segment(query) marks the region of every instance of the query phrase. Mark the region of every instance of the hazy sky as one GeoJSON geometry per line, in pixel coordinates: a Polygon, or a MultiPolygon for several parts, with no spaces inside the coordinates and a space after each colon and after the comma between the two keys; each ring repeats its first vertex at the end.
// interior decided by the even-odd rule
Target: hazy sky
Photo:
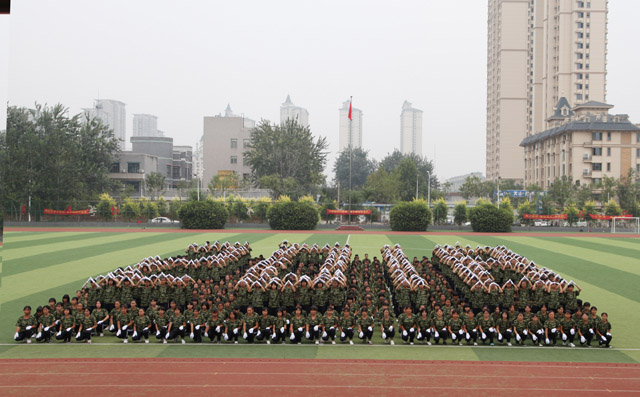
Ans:
{"type": "MultiPolygon", "coordinates": [[[[265,0],[207,1],[77,1],[23,0],[11,2],[8,95],[10,105],[31,106],[35,103],[63,103],[74,113],[91,106],[95,98],[116,99],[127,103],[127,136],[132,136],[132,113],[150,113],[158,116],[158,128],[174,138],[176,144],[194,145],[203,132],[203,117],[221,113],[229,102],[234,112],[256,120],[263,119],[279,122],[279,107],[289,93],[295,104],[309,109],[312,132],[329,138],[331,153],[330,169],[338,146],[338,107],[352,94],[355,107],[363,109],[363,144],[377,160],[399,146],[400,110],[405,99],[424,111],[423,153],[436,161],[436,173],[441,179],[474,171],[485,171],[486,64],[487,0],[429,1],[355,1],[265,0]]],[[[614,112],[630,114],[632,121],[640,122],[640,79],[637,71],[640,60],[637,44],[640,33],[637,17],[640,6],[638,0],[613,0],[609,2],[608,102],[616,105],[614,112]]],[[[0,43],[7,43],[6,17],[0,17],[0,43]]],[[[7,85],[2,63],[0,67],[0,93],[7,85]]],[[[0,52],[0,59],[7,58],[4,47],[0,52]]]]}

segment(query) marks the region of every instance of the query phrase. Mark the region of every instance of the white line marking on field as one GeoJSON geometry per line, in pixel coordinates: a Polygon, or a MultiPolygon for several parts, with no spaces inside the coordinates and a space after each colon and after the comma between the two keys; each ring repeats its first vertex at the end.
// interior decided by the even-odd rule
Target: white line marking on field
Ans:
{"type": "Polygon", "coordinates": [[[346,240],[346,244],[344,245],[348,245],[349,244],[350,234],[349,234],[346,240]]]}

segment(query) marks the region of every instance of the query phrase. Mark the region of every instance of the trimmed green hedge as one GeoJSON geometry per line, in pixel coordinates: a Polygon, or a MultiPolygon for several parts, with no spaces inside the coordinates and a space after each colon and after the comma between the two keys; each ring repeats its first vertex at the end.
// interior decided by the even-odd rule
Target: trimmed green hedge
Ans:
{"type": "Polygon", "coordinates": [[[223,203],[209,200],[205,201],[191,201],[181,206],[178,215],[181,223],[181,227],[187,229],[223,229],[226,223],[228,216],[228,212],[223,203]]]}
{"type": "Polygon", "coordinates": [[[499,209],[494,204],[486,203],[469,209],[469,218],[473,232],[511,232],[511,227],[514,221],[513,213],[504,209],[499,209]]]}
{"type": "Polygon", "coordinates": [[[401,202],[392,208],[390,215],[390,223],[392,231],[426,231],[432,220],[432,213],[425,201],[414,201],[412,202],[401,202]]]}
{"type": "Polygon", "coordinates": [[[308,203],[290,202],[279,202],[272,205],[267,212],[267,219],[272,230],[311,230],[315,228],[319,220],[319,214],[315,207],[308,203]]]}

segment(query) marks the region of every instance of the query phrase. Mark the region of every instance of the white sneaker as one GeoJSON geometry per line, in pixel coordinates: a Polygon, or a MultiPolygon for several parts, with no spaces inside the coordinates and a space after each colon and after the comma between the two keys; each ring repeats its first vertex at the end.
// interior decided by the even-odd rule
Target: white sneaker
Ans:
{"type": "Polygon", "coordinates": [[[474,342],[474,346],[478,346],[477,342],[474,342]]]}
{"type": "Polygon", "coordinates": [[[181,344],[186,344],[185,340],[183,338],[181,341],[181,344]]]}
{"type": "Polygon", "coordinates": [[[149,342],[149,340],[147,339],[145,339],[145,344],[148,344],[149,342]]]}
{"type": "Polygon", "coordinates": [[[392,339],[390,342],[391,345],[395,345],[394,341],[392,339]]]}
{"type": "Polygon", "coordinates": [[[238,344],[238,341],[234,341],[234,344],[238,344]]]}
{"type": "Polygon", "coordinates": [[[513,345],[509,342],[506,344],[511,347],[513,345]]]}
{"type": "Polygon", "coordinates": [[[123,342],[125,344],[129,343],[128,342],[128,339],[124,339],[123,342]]]}
{"type": "Polygon", "coordinates": [[[332,345],[335,345],[337,343],[334,341],[332,341],[332,345]]]}
{"type": "Polygon", "coordinates": [[[350,345],[353,345],[354,344],[352,340],[349,341],[350,345]]]}
{"type": "Polygon", "coordinates": [[[539,347],[543,347],[543,344],[541,343],[539,343],[539,347]]]}
{"type": "Polygon", "coordinates": [[[31,338],[27,338],[26,341],[27,344],[31,344],[32,343],[31,338]]]}
{"type": "Polygon", "coordinates": [[[568,345],[573,348],[574,346],[575,348],[575,344],[571,343],[568,345]]]}
{"type": "Polygon", "coordinates": [[[373,343],[370,339],[368,342],[369,345],[373,345],[373,343]]]}
{"type": "MultiPolygon", "coordinates": [[[[427,345],[431,346],[432,345],[431,342],[430,343],[428,340],[427,345]]],[[[413,343],[412,342],[412,344],[413,344],[413,343]]]]}
{"type": "Polygon", "coordinates": [[[271,342],[268,340],[266,342],[269,346],[271,342]]]}
{"type": "Polygon", "coordinates": [[[162,339],[162,343],[165,344],[167,344],[167,340],[166,339],[162,339]]]}
{"type": "Polygon", "coordinates": [[[91,340],[87,340],[87,344],[92,344],[92,341],[91,340]]]}
{"type": "Polygon", "coordinates": [[[410,342],[410,345],[414,345],[414,342],[410,342]]]}
{"type": "Polygon", "coordinates": [[[463,343],[461,342],[459,342],[459,346],[463,346],[463,343]]]}
{"type": "Polygon", "coordinates": [[[102,337],[104,336],[104,333],[100,333],[99,336],[102,337]]]}
{"type": "Polygon", "coordinates": [[[317,345],[319,345],[319,341],[316,340],[315,343],[317,345]]]}

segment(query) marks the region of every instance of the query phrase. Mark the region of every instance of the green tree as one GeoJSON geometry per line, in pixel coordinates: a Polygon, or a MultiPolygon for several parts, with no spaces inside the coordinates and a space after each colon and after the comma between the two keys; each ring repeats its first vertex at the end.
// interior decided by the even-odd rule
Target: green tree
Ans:
{"type": "Polygon", "coordinates": [[[576,224],[579,218],[579,210],[575,203],[569,203],[564,209],[564,211],[567,215],[567,221],[568,221],[570,225],[572,225],[576,224]]]}
{"type": "Polygon", "coordinates": [[[238,200],[233,203],[231,212],[232,216],[236,218],[239,221],[241,221],[249,219],[248,208],[245,202],[241,200],[238,200]]]}
{"type": "Polygon", "coordinates": [[[536,212],[534,205],[528,200],[524,200],[518,207],[518,214],[520,222],[527,225],[531,225],[533,224],[533,220],[524,218],[524,214],[535,214],[536,212]]]}
{"type": "Polygon", "coordinates": [[[164,197],[160,197],[156,203],[157,209],[158,212],[160,216],[167,217],[169,214],[169,207],[166,200],[165,201],[164,197]]]}
{"type": "Polygon", "coordinates": [[[212,177],[208,185],[208,188],[212,195],[215,196],[216,192],[220,192],[220,195],[224,197],[226,191],[231,190],[237,186],[238,181],[239,177],[237,173],[233,172],[233,173],[222,175],[218,174],[212,177]]]}
{"type": "Polygon", "coordinates": [[[501,208],[499,210],[495,204],[485,202],[481,202],[469,210],[469,217],[473,231],[476,232],[510,232],[514,219],[513,214],[501,208]]]}
{"type": "Polygon", "coordinates": [[[602,180],[599,184],[599,186],[602,190],[600,197],[600,201],[603,202],[607,201],[614,197],[615,197],[617,189],[619,182],[616,178],[610,177],[604,174],[602,180]]]}
{"type": "Polygon", "coordinates": [[[448,205],[444,199],[440,199],[432,202],[433,209],[432,207],[433,218],[434,224],[443,224],[446,222],[448,213],[448,205]]]}
{"type": "Polygon", "coordinates": [[[320,209],[320,213],[321,219],[328,223],[328,222],[333,221],[336,219],[336,215],[332,214],[327,214],[327,210],[330,209],[337,209],[337,204],[333,201],[331,201],[323,204],[320,209]]]}
{"type": "Polygon", "coordinates": [[[184,180],[180,180],[176,185],[176,189],[178,194],[178,198],[181,202],[182,196],[190,189],[192,185],[191,181],[184,180]]]}
{"type": "Polygon", "coordinates": [[[398,182],[398,198],[403,201],[408,201],[419,198],[416,195],[416,180],[419,186],[426,186],[424,179],[418,172],[418,169],[413,159],[408,157],[403,160],[400,163],[392,172],[392,177],[398,182]]]}
{"type": "Polygon", "coordinates": [[[584,203],[582,209],[584,216],[587,221],[591,220],[590,214],[596,214],[596,202],[592,200],[591,200],[584,203]]]}
{"type": "Polygon", "coordinates": [[[162,174],[158,172],[152,172],[146,175],[145,178],[144,184],[147,191],[152,200],[154,200],[164,192],[165,187],[165,183],[166,177],[162,174]]]}
{"type": "Polygon", "coordinates": [[[173,220],[177,220],[179,217],[178,213],[182,204],[181,200],[177,199],[179,198],[175,198],[169,202],[169,218],[173,220]]]}
{"type": "Polygon", "coordinates": [[[143,203],[145,204],[141,210],[141,215],[149,220],[155,218],[159,216],[159,211],[157,206],[155,202],[147,201],[143,203]]]}
{"type": "Polygon", "coordinates": [[[500,202],[500,209],[503,209],[508,212],[513,214],[514,209],[511,203],[511,199],[507,196],[506,196],[502,198],[500,202]]]}
{"type": "Polygon", "coordinates": [[[610,199],[607,203],[605,207],[605,215],[612,216],[618,216],[622,214],[622,209],[614,199],[610,199]]]}
{"type": "Polygon", "coordinates": [[[497,185],[496,185],[490,181],[485,181],[481,180],[478,176],[467,177],[460,189],[460,193],[465,199],[476,198],[486,198],[490,197],[493,191],[497,189],[497,185]]]}
{"type": "Polygon", "coordinates": [[[399,185],[398,180],[391,175],[381,166],[379,168],[368,176],[365,187],[363,189],[366,199],[379,203],[393,203],[399,194],[399,185]]]}
{"type": "MultiPolygon", "coordinates": [[[[430,178],[431,190],[433,191],[439,188],[439,182],[437,177],[434,172],[433,162],[424,157],[413,153],[409,154],[404,154],[397,149],[396,148],[393,152],[382,159],[379,165],[383,167],[387,173],[392,174],[394,170],[400,166],[406,159],[411,159],[415,165],[422,178],[419,180],[419,195],[422,197],[427,195],[427,182],[430,178]]],[[[415,192],[415,178],[413,180],[414,184],[413,188],[415,192]]]]}
{"type": "Polygon", "coordinates": [[[629,171],[625,177],[620,178],[617,185],[617,192],[620,205],[622,209],[637,216],[638,203],[640,202],[640,180],[637,173],[633,169],[629,169],[629,171]]]}
{"type": "Polygon", "coordinates": [[[265,222],[267,219],[267,214],[268,210],[271,205],[271,200],[268,198],[261,198],[253,203],[252,207],[254,211],[254,216],[256,216],[261,222],[265,222]]]}
{"type": "Polygon", "coordinates": [[[549,190],[548,195],[557,206],[559,208],[564,208],[566,204],[574,198],[576,189],[572,179],[572,177],[563,176],[560,178],[556,178],[552,184],[549,190]]]}
{"type": "Polygon", "coordinates": [[[115,184],[109,177],[109,169],[117,157],[119,143],[112,131],[98,119],[85,120],[81,115],[70,117],[67,108],[60,104],[49,107],[36,104],[34,109],[11,107],[7,107],[7,130],[0,133],[0,187],[4,208],[15,208],[19,213],[19,207],[31,198],[32,205],[42,208],[55,208],[73,204],[83,200],[97,200],[100,193],[112,191],[115,184]]]}
{"type": "Polygon", "coordinates": [[[593,188],[592,184],[584,184],[577,188],[576,195],[576,202],[577,206],[583,206],[585,202],[586,202],[593,199],[593,188]]]}
{"type": "Polygon", "coordinates": [[[121,207],[120,215],[127,220],[131,221],[136,219],[140,216],[141,212],[141,208],[139,204],[130,198],[125,200],[121,207]]]}
{"type": "Polygon", "coordinates": [[[286,194],[296,198],[309,193],[318,188],[324,181],[323,171],[326,163],[328,143],[324,137],[314,139],[311,130],[307,127],[302,126],[295,120],[290,119],[279,125],[272,125],[267,121],[261,121],[251,132],[249,148],[244,154],[245,163],[251,168],[252,176],[257,183],[259,187],[271,189],[277,188],[284,190],[286,194]],[[276,182],[285,180],[293,183],[280,184],[276,182]]]}
{"type": "MultiPolygon", "coordinates": [[[[368,152],[360,148],[353,148],[351,155],[351,185],[353,189],[358,189],[366,184],[368,176],[374,172],[376,165],[374,161],[368,157],[368,152]]],[[[334,164],[333,171],[335,176],[335,180],[339,183],[342,189],[349,189],[350,153],[349,149],[347,148],[341,152],[340,152],[334,164]]]]}
{"type": "Polygon", "coordinates": [[[455,203],[454,210],[454,223],[459,226],[467,222],[467,212],[468,210],[466,201],[460,201],[455,203]]]}
{"type": "Polygon", "coordinates": [[[114,215],[112,212],[112,208],[115,208],[116,202],[108,193],[104,193],[100,195],[96,210],[97,211],[97,215],[106,220],[110,220],[113,219],[114,215]]]}
{"type": "Polygon", "coordinates": [[[178,214],[181,223],[181,227],[187,229],[223,229],[228,218],[228,212],[222,202],[208,199],[204,201],[192,201],[182,204],[178,214]]]}
{"type": "Polygon", "coordinates": [[[426,231],[432,220],[432,213],[428,206],[427,200],[415,200],[410,202],[400,202],[391,209],[390,214],[390,226],[393,231],[426,231]]]}

